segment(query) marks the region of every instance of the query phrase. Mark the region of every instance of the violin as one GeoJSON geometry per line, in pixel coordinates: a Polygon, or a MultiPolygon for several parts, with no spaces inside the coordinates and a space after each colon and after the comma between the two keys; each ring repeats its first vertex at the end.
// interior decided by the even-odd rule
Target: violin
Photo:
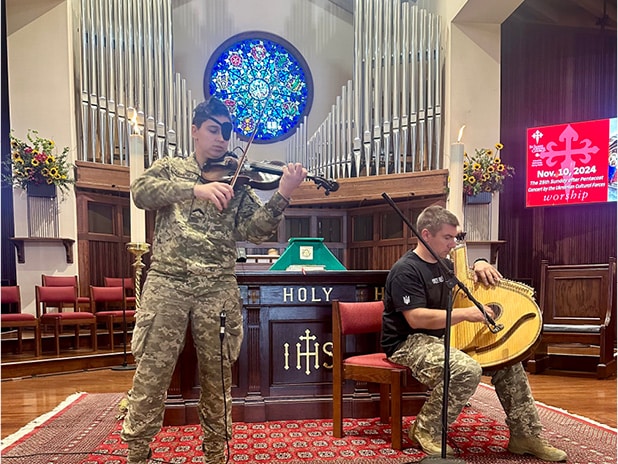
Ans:
{"type": "MultiPolygon", "coordinates": [[[[220,158],[216,160],[209,160],[202,166],[202,178],[207,182],[223,182],[228,183],[234,187],[239,186],[248,185],[253,188],[261,190],[272,190],[278,188],[280,179],[283,174],[283,167],[285,163],[275,161],[265,162],[251,162],[239,160],[236,154],[232,152],[227,152],[220,158]]],[[[307,179],[311,180],[316,184],[318,189],[322,187],[327,195],[339,189],[339,184],[334,180],[308,174],[307,179]]]]}

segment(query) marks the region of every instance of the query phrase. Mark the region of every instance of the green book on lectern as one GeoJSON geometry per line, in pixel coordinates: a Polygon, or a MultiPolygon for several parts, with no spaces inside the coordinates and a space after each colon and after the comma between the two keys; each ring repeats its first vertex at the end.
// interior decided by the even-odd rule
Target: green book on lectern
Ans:
{"type": "Polygon", "coordinates": [[[288,246],[278,260],[268,269],[272,271],[297,271],[320,270],[347,270],[324,244],[322,238],[290,238],[288,242],[288,246]]]}

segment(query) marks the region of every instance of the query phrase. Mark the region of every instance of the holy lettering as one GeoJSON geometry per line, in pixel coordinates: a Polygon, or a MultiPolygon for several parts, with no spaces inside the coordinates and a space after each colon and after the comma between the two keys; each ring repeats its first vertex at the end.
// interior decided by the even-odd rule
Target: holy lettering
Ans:
{"type": "Polygon", "coordinates": [[[287,303],[319,302],[329,302],[333,287],[318,287],[320,288],[312,287],[308,288],[302,287],[283,287],[283,301],[287,303]]]}

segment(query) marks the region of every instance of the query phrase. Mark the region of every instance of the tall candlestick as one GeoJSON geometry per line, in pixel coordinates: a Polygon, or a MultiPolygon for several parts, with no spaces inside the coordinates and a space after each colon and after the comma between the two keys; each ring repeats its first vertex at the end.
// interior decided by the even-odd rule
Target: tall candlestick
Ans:
{"type": "MultiPolygon", "coordinates": [[[[141,134],[135,133],[130,135],[129,145],[130,165],[130,181],[131,183],[140,176],[144,171],[144,140],[141,134]]],[[[131,225],[131,242],[138,243],[146,243],[146,229],[145,212],[136,206],[132,198],[130,211],[131,225]]]]}
{"type": "Polygon", "coordinates": [[[461,141],[462,136],[465,125],[460,128],[457,142],[451,144],[450,151],[450,158],[449,173],[450,177],[449,188],[449,196],[448,200],[449,210],[456,215],[463,227],[464,216],[463,213],[463,171],[464,145],[461,141]]]}
{"type": "Polygon", "coordinates": [[[150,245],[147,243],[141,242],[143,243],[130,242],[127,246],[128,251],[134,255],[135,259],[133,264],[134,270],[134,276],[135,306],[138,311],[141,307],[141,282],[142,270],[145,265],[142,260],[142,255],[150,251],[150,245]]]}

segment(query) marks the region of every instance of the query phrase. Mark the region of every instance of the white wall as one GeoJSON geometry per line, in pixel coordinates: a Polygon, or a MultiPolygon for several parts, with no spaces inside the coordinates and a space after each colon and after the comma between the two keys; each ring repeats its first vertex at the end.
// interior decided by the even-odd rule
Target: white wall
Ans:
{"type": "MultiPolygon", "coordinates": [[[[9,95],[11,129],[17,138],[24,139],[29,129],[38,130],[41,137],[54,139],[60,154],[64,146],[70,147],[69,157],[73,162],[76,155],[76,146],[72,72],[73,66],[70,18],[68,3],[64,1],[53,6],[27,3],[21,5],[13,1],[7,7],[9,95]],[[23,9],[27,7],[31,7],[29,16],[23,9]]],[[[17,282],[21,287],[23,308],[25,312],[35,312],[34,295],[34,286],[41,284],[41,274],[77,274],[77,245],[74,246],[74,264],[67,264],[63,244],[40,244],[25,245],[25,263],[17,265],[17,282]]],[[[76,239],[77,229],[75,197],[72,192],[60,204],[59,237],[76,239]]],[[[14,190],[15,237],[28,237],[26,209],[26,194],[20,190],[14,190]]]]}
{"type": "MultiPolygon", "coordinates": [[[[485,0],[438,0],[437,10],[443,17],[448,25],[446,43],[445,84],[445,165],[456,172],[456,167],[451,164],[450,149],[452,143],[456,142],[460,128],[465,125],[462,139],[466,153],[474,153],[475,148],[493,148],[496,143],[500,142],[500,48],[501,24],[524,0],[502,0],[498,2],[492,2],[485,0]]],[[[492,215],[491,240],[498,240],[498,227],[499,203],[497,195],[492,204],[492,215]]],[[[450,196],[447,205],[463,223],[463,208],[461,196],[450,196]]]]}

